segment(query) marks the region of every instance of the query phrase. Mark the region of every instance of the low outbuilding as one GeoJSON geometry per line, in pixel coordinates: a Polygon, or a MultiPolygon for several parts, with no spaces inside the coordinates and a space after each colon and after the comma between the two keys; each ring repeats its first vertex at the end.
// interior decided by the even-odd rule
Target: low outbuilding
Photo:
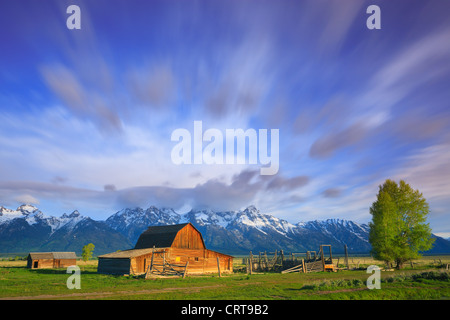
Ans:
{"type": "Polygon", "coordinates": [[[75,252],[30,252],[27,258],[27,267],[31,269],[52,268],[65,268],[72,265],[76,265],[76,256],[75,252]]]}

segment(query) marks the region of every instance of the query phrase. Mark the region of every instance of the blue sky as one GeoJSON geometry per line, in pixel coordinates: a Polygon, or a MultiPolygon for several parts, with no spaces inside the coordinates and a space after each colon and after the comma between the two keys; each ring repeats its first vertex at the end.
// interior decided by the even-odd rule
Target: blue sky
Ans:
{"type": "Polygon", "coordinates": [[[57,216],[76,210],[100,220],[125,207],[158,205],[183,210],[191,208],[209,208],[217,210],[234,210],[254,204],[262,211],[293,222],[332,218],[348,219],[365,223],[370,221],[369,207],[375,199],[378,187],[385,179],[404,180],[423,193],[431,207],[429,221],[434,233],[450,237],[449,207],[450,203],[450,89],[450,3],[446,1],[189,1],[29,1],[19,0],[0,4],[0,192],[0,205],[13,208],[25,202],[37,205],[43,211],[57,216]],[[279,129],[280,171],[274,176],[261,176],[259,165],[175,165],[171,160],[171,133],[178,128],[192,129],[195,120],[202,121],[204,129],[279,129]],[[381,7],[381,30],[368,30],[366,7],[375,3],[381,7]],[[68,30],[66,8],[72,4],[80,5],[82,30],[68,30]]]}

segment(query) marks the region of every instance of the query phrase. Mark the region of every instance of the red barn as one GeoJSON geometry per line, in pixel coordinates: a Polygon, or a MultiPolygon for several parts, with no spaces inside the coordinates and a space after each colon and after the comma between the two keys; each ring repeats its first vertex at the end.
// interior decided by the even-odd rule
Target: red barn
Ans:
{"type": "Polygon", "coordinates": [[[116,252],[99,256],[98,272],[108,274],[139,274],[147,271],[151,268],[164,265],[171,266],[187,266],[187,274],[217,273],[220,267],[220,272],[233,272],[233,257],[229,255],[206,249],[202,235],[190,222],[184,224],[161,226],[154,226],[150,227],[140,235],[134,249],[116,252]]]}

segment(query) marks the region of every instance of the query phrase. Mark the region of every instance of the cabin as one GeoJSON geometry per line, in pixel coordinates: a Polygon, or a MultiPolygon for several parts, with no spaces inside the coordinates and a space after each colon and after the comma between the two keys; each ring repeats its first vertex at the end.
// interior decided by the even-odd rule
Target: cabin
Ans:
{"type": "Polygon", "coordinates": [[[174,274],[169,271],[184,270],[184,272],[189,274],[222,273],[228,273],[233,271],[233,257],[222,253],[207,249],[201,234],[191,223],[185,223],[183,224],[160,226],[152,226],[142,233],[133,249],[106,254],[98,257],[98,272],[106,274],[121,274],[125,275],[134,274],[139,274],[151,272],[158,272],[161,274],[174,274]]]}
{"type": "Polygon", "coordinates": [[[72,265],[76,265],[76,256],[75,252],[33,252],[28,254],[27,261],[27,268],[33,269],[50,268],[65,268],[72,265]]]}

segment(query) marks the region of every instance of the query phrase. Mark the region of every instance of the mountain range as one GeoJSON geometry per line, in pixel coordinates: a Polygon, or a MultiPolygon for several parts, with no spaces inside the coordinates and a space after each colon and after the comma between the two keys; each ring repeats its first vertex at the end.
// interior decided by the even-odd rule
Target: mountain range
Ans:
{"type": "MultiPolygon", "coordinates": [[[[333,253],[342,253],[346,244],[350,253],[368,253],[371,247],[368,240],[369,226],[351,221],[338,219],[292,223],[261,212],[252,205],[243,210],[235,211],[192,210],[182,215],[170,208],[159,208],[152,206],[146,209],[138,208],[126,208],[115,213],[103,221],[94,220],[75,211],[70,214],[65,213],[60,217],[48,216],[32,205],[23,205],[14,210],[0,207],[0,253],[25,253],[35,251],[74,251],[80,255],[83,246],[91,242],[95,245],[94,256],[134,247],[139,235],[150,226],[175,224],[190,222],[202,233],[207,248],[229,254],[248,254],[251,250],[255,255],[260,251],[272,252],[281,249],[287,252],[295,252],[318,251],[320,244],[331,244],[333,253]]],[[[428,253],[450,253],[450,241],[434,235],[436,239],[434,247],[428,253]]]]}

